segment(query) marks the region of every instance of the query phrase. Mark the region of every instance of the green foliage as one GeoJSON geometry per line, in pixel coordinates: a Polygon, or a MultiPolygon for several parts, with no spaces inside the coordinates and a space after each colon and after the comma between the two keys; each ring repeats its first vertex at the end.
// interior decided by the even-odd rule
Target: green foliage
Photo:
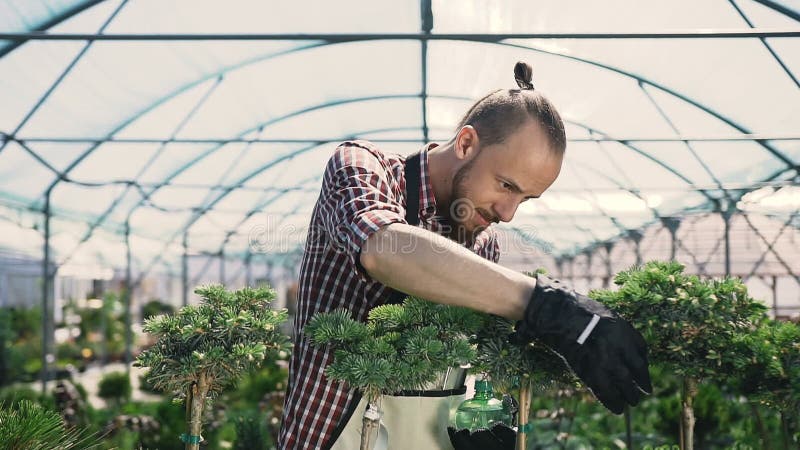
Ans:
{"type": "Polygon", "coordinates": [[[405,390],[421,389],[441,376],[448,368],[468,363],[474,359],[475,353],[467,338],[478,330],[482,323],[482,317],[469,309],[436,304],[416,298],[407,298],[402,305],[383,305],[370,311],[367,324],[353,320],[347,311],[341,310],[317,314],[306,325],[304,332],[316,346],[330,346],[334,348],[334,362],[326,368],[326,373],[330,378],[348,383],[351,387],[363,390],[372,401],[382,394],[405,390]]]}
{"type": "MultiPolygon", "coordinates": [[[[531,415],[534,432],[529,435],[529,447],[543,450],[578,449],[613,449],[622,448],[620,444],[625,441],[625,417],[609,414],[597,401],[589,401],[590,395],[581,391],[553,387],[541,392],[533,398],[531,415]]],[[[754,449],[770,448],[781,449],[780,418],[776,411],[761,407],[755,408],[740,396],[733,394],[728,386],[723,384],[703,383],[698,386],[698,393],[694,401],[696,418],[695,433],[696,447],[709,450],[754,449]],[[762,442],[758,423],[762,422],[766,433],[766,443],[762,442]]],[[[630,410],[632,422],[633,449],[658,448],[663,445],[671,449],[678,445],[680,408],[681,402],[680,393],[681,379],[662,367],[652,367],[652,375],[656,381],[653,394],[644,398],[638,406],[630,410]]]]}
{"type": "Polygon", "coordinates": [[[9,376],[12,362],[11,360],[11,347],[16,337],[13,331],[11,317],[7,309],[0,307],[0,387],[10,383],[14,380],[9,376]]]}
{"type": "Polygon", "coordinates": [[[473,363],[474,371],[488,373],[498,391],[509,392],[524,383],[528,380],[536,391],[558,384],[565,385],[575,384],[577,381],[562,359],[545,346],[535,342],[523,346],[513,342],[508,338],[514,332],[514,325],[510,320],[496,316],[487,316],[483,326],[475,336],[474,341],[477,346],[477,356],[473,363]]]}
{"type": "Polygon", "coordinates": [[[165,314],[175,314],[175,309],[172,305],[162,302],[158,300],[152,300],[144,304],[141,308],[141,317],[144,319],[155,316],[165,314]]]}
{"type": "Polygon", "coordinates": [[[233,407],[237,407],[244,410],[257,408],[260,402],[266,394],[270,393],[279,392],[283,393],[286,387],[288,373],[286,369],[277,365],[274,361],[267,361],[263,366],[244,375],[239,383],[237,383],[237,388],[225,393],[225,403],[233,407]]]}
{"type": "Polygon", "coordinates": [[[57,449],[61,450],[98,448],[99,444],[97,437],[80,430],[66,429],[59,414],[33,402],[23,399],[15,408],[10,408],[5,405],[0,405],[0,448],[7,450],[48,450],[57,449]]]}
{"type": "Polygon", "coordinates": [[[305,330],[306,334],[310,334],[316,345],[330,345],[336,347],[347,347],[353,345],[357,345],[367,340],[370,334],[370,331],[365,324],[353,320],[346,310],[337,310],[311,319],[305,330]]]}
{"type": "Polygon", "coordinates": [[[2,310],[10,315],[11,323],[15,340],[21,340],[34,339],[40,336],[42,323],[41,307],[36,307],[30,308],[22,308],[14,307],[2,310]]]}
{"type": "Polygon", "coordinates": [[[754,332],[734,337],[731,350],[732,358],[730,371],[735,374],[734,382],[738,391],[771,407],[795,415],[800,412],[800,326],[790,322],[767,320],[754,332]]]}
{"type": "Polygon", "coordinates": [[[58,365],[74,364],[80,367],[90,360],[98,358],[104,361],[111,360],[122,360],[125,347],[124,337],[125,333],[124,306],[121,300],[121,294],[114,292],[106,292],[98,306],[94,299],[85,307],[78,307],[72,299],[64,308],[64,317],[70,324],[63,323],[59,326],[66,326],[69,331],[77,323],[78,333],[75,338],[57,346],[58,365]],[[86,349],[88,353],[83,354],[86,349]]]}
{"type": "Polygon", "coordinates": [[[99,382],[98,390],[98,396],[108,401],[117,406],[130,399],[132,388],[129,374],[125,372],[112,372],[104,375],[99,382]]]}
{"type": "Polygon", "coordinates": [[[42,395],[40,391],[27,387],[22,386],[20,387],[8,387],[0,389],[0,405],[5,405],[10,408],[15,408],[18,403],[25,400],[39,404],[49,409],[54,409],[54,403],[52,397],[48,395],[42,395]]]}
{"type": "Polygon", "coordinates": [[[0,387],[18,381],[34,381],[41,369],[41,309],[37,307],[33,308],[0,308],[0,387]]]}
{"type": "Polygon", "coordinates": [[[159,394],[161,393],[153,384],[150,380],[148,371],[139,376],[139,390],[146,393],[155,394],[159,394]]]}
{"type": "Polygon", "coordinates": [[[286,310],[273,310],[268,307],[276,294],[268,288],[246,288],[230,292],[220,285],[208,285],[195,290],[202,298],[201,305],[183,307],[177,314],[156,316],[145,321],[144,330],[159,337],[156,344],[140,354],[135,365],[150,368],[148,377],[154,388],[175,393],[185,392],[202,377],[209,383],[210,395],[219,393],[246,372],[287,346],[287,338],[279,331],[279,325],[287,319],[286,310]]]}
{"type": "Polygon", "coordinates": [[[642,334],[648,343],[651,361],[667,365],[678,374],[700,378],[707,376],[724,374],[733,356],[729,350],[735,337],[751,332],[765,319],[765,306],[751,298],[741,280],[733,278],[704,281],[693,275],[683,274],[684,266],[678,263],[654,261],[619,273],[614,282],[621,287],[616,291],[603,290],[590,292],[590,296],[607,305],[633,324],[642,334]]]}
{"type": "MultiPolygon", "coordinates": [[[[145,431],[136,431],[126,428],[119,429],[111,434],[104,437],[104,449],[117,450],[184,450],[185,444],[179,440],[179,435],[185,431],[185,407],[168,398],[158,402],[127,402],[118,413],[130,416],[149,416],[158,424],[158,428],[145,431]]],[[[94,413],[93,422],[97,424],[103,429],[113,422],[117,414],[107,410],[99,410],[94,413]]],[[[204,438],[211,442],[216,441],[216,430],[207,430],[203,432],[204,438]]]]}
{"type": "Polygon", "coordinates": [[[233,444],[233,450],[266,450],[270,447],[271,439],[267,430],[265,416],[259,413],[250,412],[250,413],[240,415],[233,419],[236,431],[236,438],[233,444]]]}
{"type": "Polygon", "coordinates": [[[479,313],[466,308],[442,305],[411,297],[401,305],[384,305],[371,310],[366,324],[353,320],[347,311],[339,310],[314,316],[304,330],[316,346],[329,345],[335,349],[333,363],[325,370],[331,378],[343,381],[372,395],[400,390],[420,389],[450,367],[472,363],[475,371],[489,374],[498,390],[507,392],[519,386],[522,380],[530,379],[535,387],[544,388],[555,382],[574,383],[574,378],[562,360],[548,349],[540,344],[521,345],[510,342],[509,337],[514,331],[512,322],[502,318],[479,313]]]}
{"type": "MultiPolygon", "coordinates": [[[[181,405],[171,400],[167,399],[157,404],[152,416],[156,419],[160,426],[157,433],[148,433],[140,435],[139,439],[143,448],[148,449],[173,450],[184,450],[184,445],[179,439],[180,434],[185,432],[185,408],[181,405]]],[[[208,439],[213,439],[208,433],[204,433],[204,437],[208,439]]],[[[142,413],[151,414],[147,409],[142,413]]]]}
{"type": "MultiPolygon", "coordinates": [[[[577,381],[562,359],[545,346],[536,342],[525,345],[516,343],[509,339],[514,330],[514,322],[501,317],[485,315],[483,323],[475,335],[473,341],[477,347],[477,356],[473,364],[474,371],[488,373],[497,391],[510,392],[528,381],[535,390],[542,390],[554,385],[574,385],[577,381]]],[[[532,272],[526,272],[528,276],[534,277],[540,273],[544,273],[543,268],[532,272]]]]}
{"type": "MultiPolygon", "coordinates": [[[[786,415],[785,427],[791,430],[800,405],[800,333],[796,325],[777,323],[767,319],[765,306],[750,297],[744,284],[740,279],[704,280],[683,273],[684,267],[678,263],[651,262],[618,274],[614,282],[620,286],[619,291],[594,291],[591,295],[614,309],[641,331],[649,346],[651,360],[678,375],[691,379],[711,378],[723,385],[734,399],[744,395],[780,410],[786,415]]],[[[744,416],[756,416],[759,429],[746,431],[733,437],[742,445],[760,445],[745,442],[744,437],[753,432],[760,434],[765,442],[768,438],[770,422],[762,418],[757,404],[746,403],[749,410],[744,416]]],[[[698,419],[696,440],[701,440],[705,423],[698,419]]],[[[694,409],[702,413],[703,397],[698,394],[694,409]]],[[[713,420],[723,420],[725,408],[718,408],[713,420]]],[[[684,392],[682,399],[686,401],[694,395],[684,392]]]]}

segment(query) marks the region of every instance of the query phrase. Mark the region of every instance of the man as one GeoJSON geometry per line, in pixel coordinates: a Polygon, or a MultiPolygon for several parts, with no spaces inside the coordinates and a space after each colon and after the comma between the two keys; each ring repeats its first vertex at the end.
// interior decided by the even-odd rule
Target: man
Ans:
{"type": "Polygon", "coordinates": [[[492,223],[511,221],[520,203],[540,197],[559,175],[566,143],[563,121],[549,101],[533,89],[527,64],[517,63],[514,74],[521,89],[495,91],[475,103],[463,118],[454,137],[444,145],[428,144],[409,159],[384,153],[367,141],[341,143],[328,163],[320,196],[313,212],[300,275],[295,345],[292,358],[279,447],[285,450],[340,447],[361,396],[340,383],[329,381],[323,373],[333,354],[311,346],[301,329],[316,312],[345,308],[359,320],[366,320],[368,310],[409,294],[440,303],[463,306],[519,321],[517,334],[520,340],[540,339],[560,354],[603,404],[618,414],[625,404],[637,404],[640,390],[651,390],[644,342],[632,327],[596,303],[543,278],[535,279],[498,265],[499,249],[492,223]]]}

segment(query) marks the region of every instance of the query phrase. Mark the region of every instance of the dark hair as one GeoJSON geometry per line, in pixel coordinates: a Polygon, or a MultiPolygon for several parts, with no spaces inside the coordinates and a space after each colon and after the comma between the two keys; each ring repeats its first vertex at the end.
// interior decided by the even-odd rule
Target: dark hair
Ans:
{"type": "Polygon", "coordinates": [[[502,89],[490,93],[476,102],[467,112],[458,125],[458,130],[469,124],[475,128],[479,136],[481,145],[490,145],[503,142],[508,135],[512,133],[529,118],[536,118],[548,135],[552,151],[559,155],[563,155],[566,147],[566,136],[563,122],[557,110],[549,100],[533,88],[532,80],[532,67],[525,62],[517,62],[514,68],[514,73],[519,89],[502,89]]]}

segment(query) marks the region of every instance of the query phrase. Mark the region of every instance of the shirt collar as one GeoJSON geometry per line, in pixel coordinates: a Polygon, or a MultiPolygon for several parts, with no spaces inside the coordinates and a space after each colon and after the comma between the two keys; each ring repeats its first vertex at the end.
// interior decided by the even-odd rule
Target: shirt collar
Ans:
{"type": "Polygon", "coordinates": [[[431,180],[428,163],[428,151],[439,145],[435,143],[429,143],[422,147],[420,151],[420,202],[419,217],[429,219],[435,216],[436,212],[436,202],[432,185],[431,180]]]}

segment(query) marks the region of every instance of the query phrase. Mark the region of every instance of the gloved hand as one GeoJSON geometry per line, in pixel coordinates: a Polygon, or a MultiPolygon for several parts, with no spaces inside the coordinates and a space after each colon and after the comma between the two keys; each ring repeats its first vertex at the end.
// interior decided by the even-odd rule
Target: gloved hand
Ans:
{"type": "Polygon", "coordinates": [[[467,429],[462,429],[457,431],[452,427],[448,427],[448,432],[451,443],[455,450],[514,450],[516,442],[516,431],[503,424],[497,424],[490,429],[480,429],[472,433],[467,429]]]}
{"type": "Polygon", "coordinates": [[[560,283],[538,274],[537,283],[523,319],[517,323],[514,339],[525,344],[536,338],[561,356],[573,371],[587,386],[598,400],[613,413],[621,414],[626,404],[634,406],[639,402],[642,390],[648,394],[653,392],[648,368],[647,347],[642,335],[629,324],[600,303],[569,289],[560,283]]]}

